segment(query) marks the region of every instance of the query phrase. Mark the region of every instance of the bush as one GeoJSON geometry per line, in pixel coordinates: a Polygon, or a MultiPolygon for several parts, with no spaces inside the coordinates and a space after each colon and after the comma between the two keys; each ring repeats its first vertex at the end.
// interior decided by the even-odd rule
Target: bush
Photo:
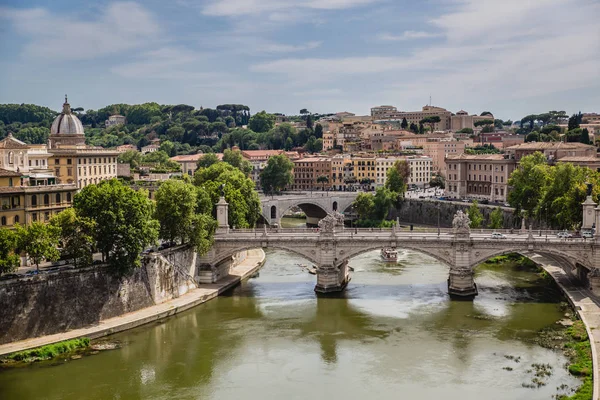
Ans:
{"type": "Polygon", "coordinates": [[[74,351],[75,350],[89,347],[90,341],[88,338],[81,338],[79,339],[74,339],[61,342],[40,347],[15,353],[8,355],[6,359],[17,361],[38,360],[46,360],[54,358],[58,355],[74,351]]]}

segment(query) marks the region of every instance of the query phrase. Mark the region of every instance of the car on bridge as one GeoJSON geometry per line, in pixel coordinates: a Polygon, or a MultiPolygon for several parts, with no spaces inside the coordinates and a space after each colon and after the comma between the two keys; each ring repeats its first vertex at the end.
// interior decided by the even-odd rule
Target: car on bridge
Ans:
{"type": "Polygon", "coordinates": [[[495,232],[491,234],[490,238],[493,239],[505,239],[507,238],[504,234],[495,232]]]}
{"type": "Polygon", "coordinates": [[[593,237],[593,232],[589,230],[586,230],[581,232],[581,236],[584,238],[587,238],[592,239],[593,237]]]}
{"type": "Polygon", "coordinates": [[[565,230],[564,231],[558,232],[556,235],[557,237],[562,239],[562,238],[566,239],[567,238],[571,238],[574,236],[571,233],[565,230]]]}

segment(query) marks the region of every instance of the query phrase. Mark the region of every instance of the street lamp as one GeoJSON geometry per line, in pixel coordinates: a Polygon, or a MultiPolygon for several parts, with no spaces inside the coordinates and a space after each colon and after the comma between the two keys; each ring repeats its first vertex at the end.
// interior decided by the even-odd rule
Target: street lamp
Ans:
{"type": "Polygon", "coordinates": [[[439,238],[440,234],[440,221],[441,205],[439,202],[437,205],[438,214],[438,218],[437,223],[438,231],[437,233],[439,238]]]}

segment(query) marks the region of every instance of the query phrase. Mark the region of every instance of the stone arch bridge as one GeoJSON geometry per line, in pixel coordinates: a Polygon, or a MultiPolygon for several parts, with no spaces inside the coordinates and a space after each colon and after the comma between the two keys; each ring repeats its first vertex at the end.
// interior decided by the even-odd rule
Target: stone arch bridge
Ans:
{"type": "Polygon", "coordinates": [[[511,253],[520,253],[525,255],[538,254],[552,259],[565,270],[574,274],[589,285],[594,283],[600,267],[600,241],[577,239],[565,240],[554,237],[536,236],[531,232],[507,233],[505,239],[491,239],[491,231],[480,230],[476,232],[458,233],[453,230],[442,230],[438,236],[437,229],[415,232],[392,229],[349,229],[338,226],[331,232],[301,229],[226,230],[216,234],[214,245],[208,253],[198,259],[198,269],[216,278],[216,266],[229,259],[238,252],[253,248],[270,248],[281,249],[296,253],[317,266],[317,282],[315,290],[324,293],[344,290],[350,279],[348,260],[362,253],[385,247],[414,250],[432,257],[449,266],[448,291],[450,295],[469,298],[478,294],[474,279],[474,270],[477,265],[495,256],[511,253]]]}
{"type": "Polygon", "coordinates": [[[343,212],[351,207],[353,202],[357,196],[359,192],[310,192],[302,194],[290,194],[274,196],[261,196],[262,215],[269,226],[279,226],[282,217],[293,207],[300,207],[307,217],[307,224],[317,226],[319,221],[327,215],[336,212],[343,212]]]}

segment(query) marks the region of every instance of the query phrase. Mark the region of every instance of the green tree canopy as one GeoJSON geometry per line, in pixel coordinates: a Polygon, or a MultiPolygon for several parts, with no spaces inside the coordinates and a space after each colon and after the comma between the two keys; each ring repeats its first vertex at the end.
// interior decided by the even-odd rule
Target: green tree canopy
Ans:
{"type": "Polygon", "coordinates": [[[264,110],[254,115],[250,118],[248,126],[251,130],[255,132],[266,132],[270,131],[273,127],[275,123],[275,116],[267,113],[264,110]]]}
{"type": "Polygon", "coordinates": [[[499,229],[503,228],[504,223],[503,212],[501,208],[500,207],[496,207],[490,214],[490,220],[488,226],[491,229],[499,229]]]}
{"type": "Polygon", "coordinates": [[[536,153],[523,157],[520,162],[519,168],[515,169],[509,178],[508,183],[512,188],[508,195],[508,200],[511,206],[515,207],[517,214],[522,210],[526,212],[528,217],[532,217],[537,206],[538,201],[542,196],[544,189],[548,183],[549,175],[548,167],[544,155],[537,151],[536,153]]]}
{"type": "Polygon", "coordinates": [[[373,215],[375,211],[375,207],[374,196],[369,193],[360,192],[357,196],[353,203],[353,208],[357,213],[360,219],[370,219],[373,215]]]}
{"type": "Polygon", "coordinates": [[[249,161],[244,159],[240,150],[235,150],[225,149],[223,156],[223,162],[224,162],[238,169],[247,176],[252,170],[252,166],[249,161]]]}
{"type": "Polygon", "coordinates": [[[194,176],[194,183],[197,187],[202,188],[209,194],[212,206],[219,201],[220,195],[220,185],[225,183],[225,200],[229,203],[228,212],[229,225],[238,228],[245,228],[254,227],[259,216],[261,208],[259,196],[255,189],[255,183],[239,170],[226,163],[218,163],[210,166],[210,167],[197,170],[194,176]]]}
{"type": "Polygon", "coordinates": [[[96,227],[94,221],[88,218],[80,217],[76,212],[74,208],[69,208],[52,217],[50,224],[60,229],[60,244],[62,257],[70,261],[76,267],[83,267],[91,265],[93,260],[94,234],[96,227]]]}
{"type": "Polygon", "coordinates": [[[407,186],[410,176],[410,167],[407,161],[403,160],[399,160],[394,163],[394,166],[387,171],[387,176],[385,186],[387,188],[393,192],[397,193],[399,197],[404,197],[404,193],[406,192],[407,186]]]}
{"type": "Polygon", "coordinates": [[[20,264],[20,258],[17,251],[18,245],[18,241],[17,232],[6,228],[0,228],[0,275],[16,271],[20,264]]]}
{"type": "Polygon", "coordinates": [[[36,268],[39,272],[39,264],[45,261],[57,261],[60,255],[58,249],[60,234],[60,228],[52,225],[36,221],[31,223],[28,227],[17,226],[16,230],[18,238],[18,249],[25,252],[32,263],[36,265],[36,268]]]}
{"type": "Polygon", "coordinates": [[[115,272],[125,273],[136,267],[140,267],[140,253],[148,246],[155,243],[158,236],[159,224],[154,217],[154,204],[148,197],[147,191],[143,190],[136,191],[124,185],[116,179],[102,181],[96,185],[89,185],[82,189],[74,198],[74,208],[80,216],[93,220],[96,224],[95,237],[98,248],[115,272]]]}
{"type": "Polygon", "coordinates": [[[477,228],[481,228],[483,221],[483,216],[479,208],[478,202],[475,199],[471,205],[468,210],[467,212],[470,220],[470,228],[477,229],[477,228]]]}
{"type": "Polygon", "coordinates": [[[220,161],[216,154],[212,153],[208,153],[199,158],[199,159],[197,163],[197,167],[200,168],[207,168],[214,164],[218,163],[220,161]]]}
{"type": "Polygon", "coordinates": [[[279,192],[289,185],[293,184],[293,179],[292,170],[294,165],[285,154],[280,154],[269,158],[266,166],[261,173],[260,178],[261,185],[264,193],[270,194],[279,192]]]}

